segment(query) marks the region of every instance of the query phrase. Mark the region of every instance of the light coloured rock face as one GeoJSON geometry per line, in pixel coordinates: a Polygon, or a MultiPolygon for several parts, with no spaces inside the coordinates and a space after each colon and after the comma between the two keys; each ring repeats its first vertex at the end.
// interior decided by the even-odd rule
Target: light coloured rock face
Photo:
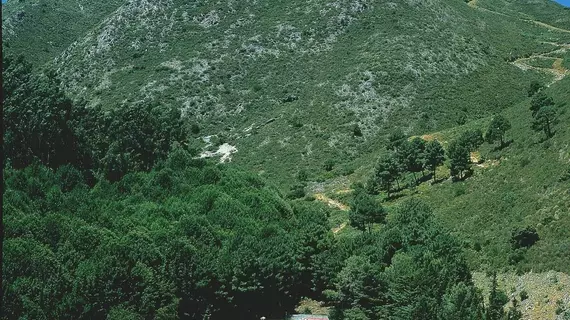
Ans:
{"type": "Polygon", "coordinates": [[[200,154],[200,158],[208,158],[220,156],[220,163],[231,162],[231,158],[232,154],[237,152],[238,151],[236,147],[231,145],[227,143],[224,143],[218,147],[218,150],[214,151],[204,151],[200,154]]]}

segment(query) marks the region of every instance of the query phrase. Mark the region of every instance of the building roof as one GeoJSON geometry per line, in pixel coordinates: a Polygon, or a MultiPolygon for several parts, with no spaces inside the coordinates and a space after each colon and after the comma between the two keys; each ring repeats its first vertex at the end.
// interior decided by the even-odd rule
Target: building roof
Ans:
{"type": "Polygon", "coordinates": [[[297,314],[299,315],[295,315],[291,316],[290,320],[329,320],[328,316],[324,315],[317,315],[301,314],[297,314]]]}

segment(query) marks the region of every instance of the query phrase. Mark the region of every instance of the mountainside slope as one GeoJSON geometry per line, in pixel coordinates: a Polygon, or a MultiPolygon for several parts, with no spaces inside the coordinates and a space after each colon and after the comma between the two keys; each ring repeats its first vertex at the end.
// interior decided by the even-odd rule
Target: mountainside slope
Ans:
{"type": "MultiPolygon", "coordinates": [[[[454,182],[449,177],[448,164],[439,168],[437,174],[439,182],[434,184],[429,180],[417,186],[404,189],[385,202],[386,206],[391,207],[411,197],[419,197],[431,205],[439,219],[462,239],[472,267],[477,270],[515,270],[519,272],[544,272],[552,270],[570,273],[568,263],[570,243],[570,174],[570,131],[567,125],[570,121],[569,103],[570,99],[570,78],[567,77],[544,90],[548,95],[553,97],[558,114],[554,137],[544,140],[544,133],[534,131],[531,126],[532,120],[529,99],[504,110],[502,114],[511,122],[513,128],[506,133],[510,144],[502,150],[496,150],[493,145],[486,144],[473,154],[474,158],[481,159],[481,163],[473,164],[474,174],[463,181],[454,182]],[[512,239],[514,232],[528,227],[535,228],[540,238],[532,247],[513,250],[512,239]]],[[[351,196],[350,184],[356,182],[365,183],[372,174],[376,158],[372,156],[361,158],[363,166],[358,169],[356,174],[341,182],[330,181],[322,185],[313,185],[312,189],[325,188],[317,191],[330,195],[335,201],[348,202],[351,196]]],[[[422,135],[424,139],[437,139],[446,147],[462,132],[472,129],[485,130],[492,118],[488,117],[447,130],[422,135]]],[[[340,213],[332,217],[337,225],[348,221],[345,213],[340,213]]],[[[349,236],[354,230],[347,228],[343,231],[349,236]]]]}
{"type": "MultiPolygon", "coordinates": [[[[60,72],[71,95],[105,109],[143,102],[182,109],[189,122],[196,123],[201,130],[196,136],[218,135],[219,143],[227,142],[238,147],[233,159],[280,181],[288,181],[301,166],[311,170],[317,179],[331,175],[320,169],[325,159],[345,164],[371,149],[379,135],[399,126],[410,134],[436,130],[487,115],[522,100],[528,81],[546,76],[522,71],[504,60],[555,49],[550,43],[570,42],[570,34],[556,31],[511,15],[514,5],[505,2],[505,15],[499,20],[494,12],[474,8],[461,1],[404,1],[390,2],[363,0],[326,0],[275,2],[253,1],[201,2],[137,0],[123,3],[114,11],[103,18],[93,19],[94,27],[77,30],[75,41],[51,63],[60,72]]],[[[8,42],[13,49],[28,44],[35,29],[22,26],[23,30],[14,27],[8,42]]],[[[555,8],[545,6],[545,11],[554,12],[555,8]]],[[[558,25],[564,26],[564,19],[558,19],[558,25]]]]}
{"type": "Polygon", "coordinates": [[[36,66],[40,66],[56,57],[74,41],[102,22],[104,18],[116,10],[123,0],[113,0],[102,2],[76,0],[72,1],[60,0],[40,1],[36,0],[11,0],[9,4],[2,3],[2,40],[4,49],[10,53],[21,54],[36,66]]]}

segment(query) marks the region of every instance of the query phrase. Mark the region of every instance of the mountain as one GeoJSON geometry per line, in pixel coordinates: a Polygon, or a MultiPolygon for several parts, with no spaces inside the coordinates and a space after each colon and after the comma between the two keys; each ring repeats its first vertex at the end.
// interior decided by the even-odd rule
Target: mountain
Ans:
{"type": "Polygon", "coordinates": [[[3,60],[6,152],[8,161],[5,199],[8,262],[3,273],[8,288],[9,318],[174,318],[281,317],[293,311],[323,310],[333,319],[483,319],[517,318],[518,309],[525,318],[563,318],[569,316],[570,193],[570,10],[548,0],[337,0],[245,1],[115,0],[102,3],[77,0],[11,0],[3,6],[3,56],[24,58],[3,60]],[[40,291],[37,285],[46,279],[54,285],[40,291]],[[428,146],[437,159],[430,168],[428,146]],[[251,301],[265,301],[262,308],[251,301]]]}
{"type": "Polygon", "coordinates": [[[569,40],[567,11],[548,1],[538,1],[540,8],[535,10],[534,1],[478,1],[467,3],[463,1],[339,1],[319,0],[278,3],[264,1],[226,2],[143,1],[91,3],[81,1],[37,2],[12,1],[5,6],[3,46],[7,52],[19,53],[38,64],[44,63],[58,70],[71,97],[105,109],[119,108],[136,103],[170,106],[182,109],[186,118],[200,127],[199,136],[216,135],[239,150],[231,159],[278,181],[288,181],[300,167],[314,173],[316,178],[328,174],[321,168],[324,161],[347,163],[376,149],[383,135],[397,126],[410,135],[447,128],[497,112],[524,99],[524,90],[531,80],[546,79],[544,74],[523,71],[508,60],[555,49],[554,43],[563,43],[569,40]],[[557,17],[552,22],[543,19],[549,16],[557,17]]]}

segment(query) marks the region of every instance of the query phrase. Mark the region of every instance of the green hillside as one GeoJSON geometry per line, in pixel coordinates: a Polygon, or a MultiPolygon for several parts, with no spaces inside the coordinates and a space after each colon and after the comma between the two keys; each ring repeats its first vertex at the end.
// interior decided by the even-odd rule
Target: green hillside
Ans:
{"type": "MultiPolygon", "coordinates": [[[[312,172],[322,174],[321,165],[327,158],[343,163],[356,158],[376,143],[380,136],[396,126],[411,134],[434,131],[488,115],[521,101],[527,84],[541,75],[522,71],[505,60],[551,50],[553,46],[544,42],[564,43],[570,40],[570,33],[557,32],[524,20],[511,12],[512,6],[505,2],[505,15],[498,19],[497,13],[471,7],[462,1],[405,1],[390,3],[367,1],[289,1],[285,3],[243,2],[224,5],[209,2],[161,1],[156,2],[138,1],[123,3],[113,12],[113,4],[104,5],[109,12],[98,11],[96,16],[83,15],[93,24],[73,23],[69,26],[75,37],[60,33],[41,35],[35,24],[12,24],[11,32],[16,35],[3,40],[8,52],[23,53],[32,61],[37,61],[37,36],[64,44],[59,38],[74,39],[68,47],[62,48],[50,65],[57,69],[63,78],[69,94],[75,99],[86,99],[90,105],[106,109],[141,103],[166,105],[182,109],[187,121],[199,124],[200,131],[196,136],[218,135],[239,149],[233,160],[263,174],[274,181],[287,182],[301,166],[312,172]],[[354,134],[355,125],[359,127],[360,136],[354,134]],[[276,120],[263,126],[270,119],[276,120]]],[[[33,4],[14,2],[21,9],[8,10],[5,20],[13,21],[17,13],[38,10],[33,4]]],[[[55,27],[56,11],[46,9],[45,15],[36,22],[55,27]]],[[[561,12],[555,5],[542,7],[540,12],[561,12]]],[[[525,17],[532,17],[532,12],[524,12],[525,17]]]]}
{"type": "MultiPolygon", "coordinates": [[[[570,167],[570,150],[568,146],[570,139],[569,122],[570,78],[566,78],[545,90],[552,95],[559,109],[559,124],[556,128],[556,135],[545,141],[543,136],[531,129],[532,118],[529,109],[530,99],[507,108],[503,113],[513,124],[506,138],[513,141],[509,146],[496,152],[493,145],[485,144],[477,151],[485,161],[474,167],[475,175],[462,182],[445,181],[436,185],[426,182],[413,189],[402,191],[403,199],[415,194],[433,206],[438,216],[464,240],[474,267],[480,269],[513,268],[523,272],[557,270],[568,273],[568,250],[570,235],[570,207],[568,171],[570,167]],[[522,229],[529,226],[536,227],[541,236],[541,241],[527,250],[512,252],[510,240],[513,230],[522,229]],[[516,255],[518,260],[509,260],[516,255]]],[[[449,130],[428,134],[446,144],[456,138],[459,132],[474,128],[484,128],[490,123],[490,117],[449,130]]],[[[438,173],[442,179],[449,177],[449,171],[444,166],[438,173]]],[[[372,169],[368,166],[362,179],[369,175],[372,169]]],[[[388,203],[398,203],[401,198],[388,203]]]]}
{"type": "Polygon", "coordinates": [[[18,54],[24,54],[29,61],[38,66],[45,64],[56,57],[80,37],[103,22],[106,17],[113,12],[122,4],[122,0],[113,0],[104,2],[82,1],[65,1],[51,0],[47,1],[27,0],[13,0],[8,4],[2,4],[2,41],[4,50],[18,54]]]}
{"type": "Polygon", "coordinates": [[[4,180],[3,307],[0,319],[173,319],[284,318],[294,313],[325,313],[333,320],[412,319],[569,319],[570,306],[570,11],[549,0],[335,0],[245,1],[119,0],[96,2],[77,0],[11,0],[2,5],[4,180]]]}

